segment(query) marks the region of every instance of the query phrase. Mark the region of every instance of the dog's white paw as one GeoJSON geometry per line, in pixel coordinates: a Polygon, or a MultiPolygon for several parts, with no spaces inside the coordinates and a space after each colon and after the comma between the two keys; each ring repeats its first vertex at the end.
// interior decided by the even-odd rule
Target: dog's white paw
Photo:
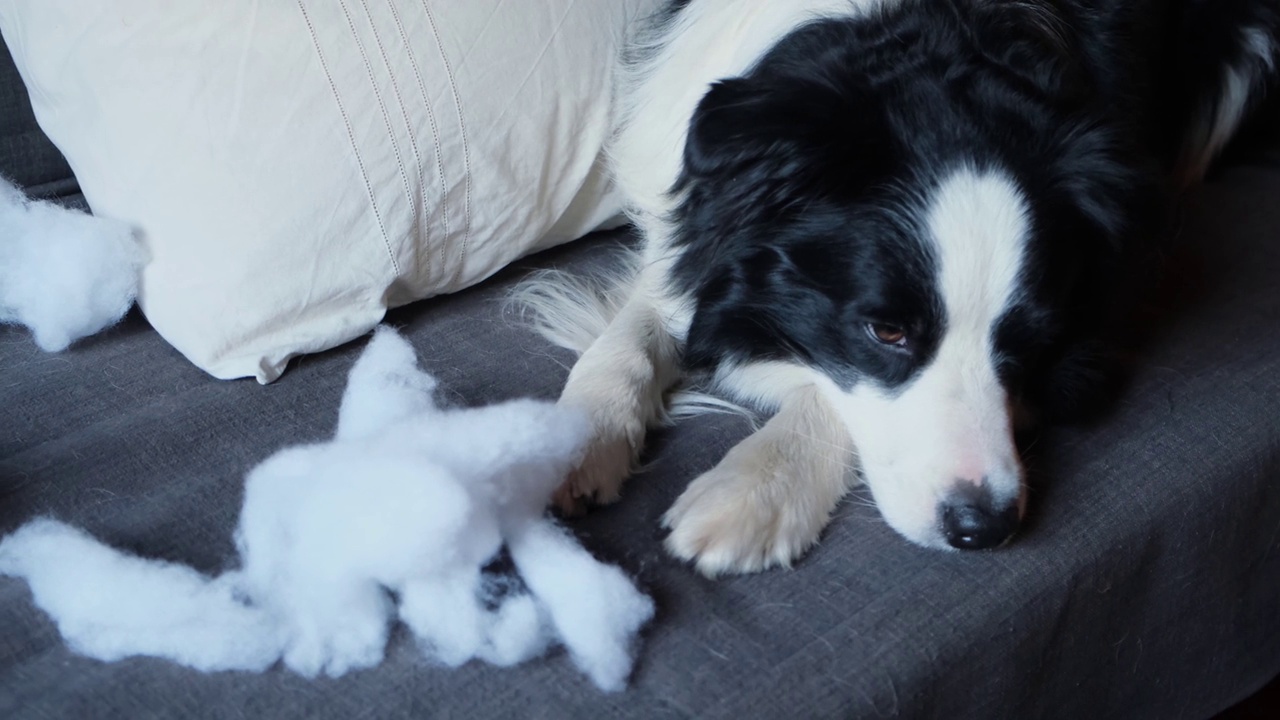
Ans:
{"type": "Polygon", "coordinates": [[[622,485],[630,473],[637,454],[636,446],[626,433],[605,432],[597,434],[590,444],[583,460],[554,493],[552,501],[557,510],[565,515],[577,515],[585,511],[588,505],[600,505],[613,503],[619,499],[622,485]]]}
{"type": "Polygon", "coordinates": [[[677,558],[693,562],[700,572],[710,577],[726,574],[756,572],[776,566],[788,567],[816,543],[841,492],[830,492],[833,482],[843,486],[842,478],[817,478],[805,475],[819,469],[804,463],[794,463],[767,440],[753,435],[734,448],[716,467],[695,479],[663,518],[663,525],[671,530],[664,545],[677,558]]]}

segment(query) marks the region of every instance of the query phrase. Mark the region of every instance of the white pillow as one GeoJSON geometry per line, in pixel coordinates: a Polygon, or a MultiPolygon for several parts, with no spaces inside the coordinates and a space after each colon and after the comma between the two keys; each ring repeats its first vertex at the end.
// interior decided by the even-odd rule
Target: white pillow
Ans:
{"type": "Polygon", "coordinates": [[[266,383],[278,377],[292,356],[336,346],[375,327],[387,308],[472,285],[522,255],[575,238],[614,220],[621,207],[600,166],[614,59],[629,23],[656,10],[663,0],[218,0],[0,0],[0,30],[29,89],[39,124],[67,157],[94,212],[136,225],[152,259],[143,275],[139,303],[152,325],[192,362],[219,378],[253,376],[266,383]]]}

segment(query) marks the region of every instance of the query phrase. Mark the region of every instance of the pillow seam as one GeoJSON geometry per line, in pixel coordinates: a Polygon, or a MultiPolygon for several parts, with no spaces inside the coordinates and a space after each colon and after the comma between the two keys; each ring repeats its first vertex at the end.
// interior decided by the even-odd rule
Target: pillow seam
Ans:
{"type": "Polygon", "coordinates": [[[297,6],[307,27],[318,60],[344,123],[350,146],[360,172],[361,176],[375,220],[378,226],[389,261],[396,276],[400,275],[399,265],[392,250],[390,241],[377,204],[367,170],[355,139],[353,127],[341,99],[340,94],[327,64],[312,22],[302,0],[297,0],[297,6]]]}
{"type": "MultiPolygon", "coordinates": [[[[457,118],[463,154],[464,170],[464,231],[459,253],[458,263],[449,282],[450,285],[456,284],[464,269],[472,225],[471,209],[472,191],[472,177],[468,135],[463,117],[462,104],[453,69],[446,52],[433,14],[426,0],[420,0],[441,57],[450,86],[457,118]]],[[[444,260],[444,251],[446,243],[441,243],[442,263],[444,260]]]]}

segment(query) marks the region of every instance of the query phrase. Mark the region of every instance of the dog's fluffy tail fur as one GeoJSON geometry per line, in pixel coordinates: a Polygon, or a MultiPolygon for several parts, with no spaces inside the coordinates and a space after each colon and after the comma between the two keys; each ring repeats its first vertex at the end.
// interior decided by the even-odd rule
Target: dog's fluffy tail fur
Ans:
{"type": "MultiPolygon", "coordinates": [[[[584,276],[575,275],[561,270],[544,270],[533,273],[517,285],[508,298],[508,305],[537,333],[554,345],[580,355],[602,334],[633,292],[643,262],[640,254],[632,249],[617,253],[609,268],[584,276]]],[[[715,413],[738,415],[757,425],[760,417],[754,410],[711,393],[696,385],[680,384],[670,395],[663,421],[668,424],[687,417],[715,413]]]]}
{"type": "Polygon", "coordinates": [[[601,335],[623,306],[634,289],[641,264],[640,255],[632,250],[618,253],[621,260],[608,269],[586,276],[579,276],[560,270],[543,270],[534,273],[517,285],[508,298],[509,306],[516,310],[524,321],[551,343],[580,355],[601,335]]]}

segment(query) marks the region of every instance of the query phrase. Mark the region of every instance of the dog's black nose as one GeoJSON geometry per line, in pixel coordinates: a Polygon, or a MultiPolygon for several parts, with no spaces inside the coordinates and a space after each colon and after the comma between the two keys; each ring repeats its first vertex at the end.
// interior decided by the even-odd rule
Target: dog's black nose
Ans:
{"type": "Polygon", "coordinates": [[[991,510],[988,503],[980,502],[963,502],[945,505],[942,512],[942,528],[948,543],[953,547],[966,550],[986,549],[998,546],[1010,538],[1018,526],[1018,511],[1016,505],[1011,505],[1007,508],[997,512],[991,510]]]}

